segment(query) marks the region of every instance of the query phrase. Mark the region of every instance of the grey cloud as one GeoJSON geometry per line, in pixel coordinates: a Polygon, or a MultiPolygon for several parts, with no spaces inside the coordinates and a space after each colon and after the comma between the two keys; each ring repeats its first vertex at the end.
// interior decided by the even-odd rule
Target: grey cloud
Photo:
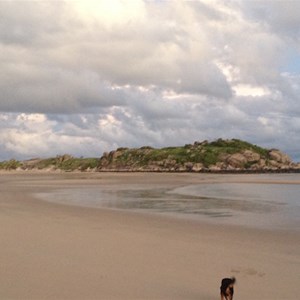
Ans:
{"type": "MultiPolygon", "coordinates": [[[[239,76],[238,81],[256,84],[263,84],[275,82],[279,79],[279,69],[282,64],[285,57],[284,52],[286,49],[286,43],[276,33],[269,30],[264,26],[263,22],[246,22],[244,16],[248,14],[244,4],[237,1],[229,1],[227,2],[215,4],[207,2],[192,2],[188,4],[194,8],[194,12],[200,28],[201,25],[205,27],[205,34],[207,41],[211,47],[211,56],[209,60],[210,63],[216,60],[237,68],[239,76]]],[[[224,93],[225,98],[230,95],[230,88],[225,88],[229,83],[221,79],[220,75],[215,73],[224,89],[220,89],[220,93],[224,93]]],[[[213,74],[213,72],[204,72],[203,74],[213,74]]],[[[213,75],[206,78],[214,77],[213,75]]]]}
{"type": "Polygon", "coordinates": [[[177,91],[182,93],[186,92],[189,93],[209,95],[222,99],[227,99],[232,96],[231,89],[225,77],[221,71],[213,64],[209,63],[203,63],[191,62],[189,63],[183,63],[181,68],[182,72],[178,86],[177,91]]]}
{"type": "Polygon", "coordinates": [[[15,70],[2,73],[0,85],[2,91],[0,107],[1,111],[22,112],[65,113],[74,113],[82,111],[89,110],[94,107],[98,107],[116,105],[123,105],[126,101],[126,94],[121,90],[114,90],[111,85],[100,80],[97,75],[89,72],[77,73],[50,67],[42,69],[37,69],[34,67],[30,66],[22,70],[15,70]]]}
{"type": "Polygon", "coordinates": [[[284,112],[289,115],[292,116],[299,116],[300,114],[300,75],[285,75],[281,77],[283,78],[282,79],[278,84],[278,88],[280,89],[281,93],[280,95],[283,103],[284,103],[284,112]]]}
{"type": "Polygon", "coordinates": [[[270,1],[245,1],[241,3],[244,10],[245,16],[249,17],[269,25],[271,29],[283,35],[283,38],[292,37],[299,40],[300,30],[300,1],[280,1],[272,0],[270,1]]]}
{"type": "Polygon", "coordinates": [[[137,114],[142,117],[142,119],[149,122],[154,123],[162,119],[175,119],[177,120],[185,117],[184,112],[183,101],[177,101],[170,99],[164,99],[161,90],[152,91],[144,92],[136,91],[135,97],[132,97],[130,103],[130,107],[127,109],[132,111],[131,115],[135,116],[137,114]]]}
{"type": "Polygon", "coordinates": [[[56,2],[46,1],[42,2],[32,1],[0,1],[0,42],[9,45],[29,46],[29,47],[45,38],[45,35],[52,35],[63,30],[62,25],[62,21],[65,11],[65,6],[63,2],[56,2]]]}
{"type": "Polygon", "coordinates": [[[191,6],[195,13],[197,17],[201,16],[201,17],[206,19],[210,21],[218,21],[223,20],[225,16],[215,7],[208,5],[208,3],[206,3],[199,1],[191,1],[187,4],[191,6]]]}

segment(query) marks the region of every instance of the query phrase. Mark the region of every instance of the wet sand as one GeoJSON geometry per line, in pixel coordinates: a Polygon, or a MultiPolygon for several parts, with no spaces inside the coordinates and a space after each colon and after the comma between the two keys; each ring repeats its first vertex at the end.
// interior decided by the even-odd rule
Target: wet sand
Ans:
{"type": "Polygon", "coordinates": [[[243,227],[218,225],[199,221],[126,211],[86,208],[49,203],[36,198],[33,194],[61,188],[71,188],[79,185],[112,187],[129,184],[176,187],[188,184],[221,180],[225,182],[252,181],[251,176],[240,176],[197,174],[155,174],[67,173],[4,173],[0,173],[0,235],[1,239],[0,256],[0,299],[204,299],[219,299],[220,280],[226,276],[235,276],[237,280],[235,299],[273,299],[297,300],[300,269],[300,240],[299,231],[260,230],[243,227]]]}

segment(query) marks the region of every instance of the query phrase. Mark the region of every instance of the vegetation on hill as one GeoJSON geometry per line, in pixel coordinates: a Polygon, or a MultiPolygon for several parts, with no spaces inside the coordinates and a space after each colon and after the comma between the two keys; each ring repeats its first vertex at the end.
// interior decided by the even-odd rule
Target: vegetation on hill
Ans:
{"type": "Polygon", "coordinates": [[[223,171],[258,171],[300,169],[299,164],[294,164],[288,156],[278,150],[273,149],[269,150],[238,139],[227,140],[219,139],[212,142],[204,141],[177,147],[167,147],[159,149],[146,146],[139,148],[119,148],[108,153],[104,153],[101,158],[75,158],[67,154],[53,158],[41,159],[33,159],[25,161],[18,161],[13,159],[5,162],[0,162],[0,169],[9,170],[51,170],[74,171],[142,171],[180,172],[223,171]]]}
{"type": "Polygon", "coordinates": [[[0,162],[0,171],[1,169],[4,170],[14,170],[21,166],[21,162],[14,159],[11,159],[11,160],[0,162]]]}
{"type": "Polygon", "coordinates": [[[81,171],[85,171],[91,169],[97,169],[99,162],[99,158],[75,158],[69,155],[61,155],[63,156],[58,156],[54,158],[38,159],[33,159],[25,161],[18,161],[13,159],[8,161],[0,162],[0,169],[5,170],[10,170],[23,169],[30,170],[34,169],[39,170],[54,170],[73,171],[77,170],[81,171]]]}

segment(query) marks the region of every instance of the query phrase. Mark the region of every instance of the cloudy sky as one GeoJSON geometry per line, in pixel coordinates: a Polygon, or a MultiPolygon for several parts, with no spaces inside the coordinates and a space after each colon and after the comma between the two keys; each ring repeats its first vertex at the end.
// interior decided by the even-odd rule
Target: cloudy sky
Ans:
{"type": "Polygon", "coordinates": [[[12,158],[22,159],[53,156],[66,153],[76,156],[97,157],[118,147],[137,147],[148,145],[155,147],[182,145],[207,139],[212,140],[219,138],[239,138],[267,148],[278,148],[286,152],[296,161],[300,161],[300,1],[211,0],[189,1],[140,0],[18,1],[0,0],[0,160],[12,158]]]}

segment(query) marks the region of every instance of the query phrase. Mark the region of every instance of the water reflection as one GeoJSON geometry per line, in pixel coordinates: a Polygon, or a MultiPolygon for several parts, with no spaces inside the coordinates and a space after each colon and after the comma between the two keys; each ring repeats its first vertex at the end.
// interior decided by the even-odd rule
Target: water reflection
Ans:
{"type": "Polygon", "coordinates": [[[122,190],[117,192],[115,196],[119,200],[113,203],[118,207],[124,209],[149,209],[161,212],[172,212],[192,214],[202,214],[214,217],[223,216],[232,216],[234,211],[262,213],[266,213],[275,210],[274,206],[268,203],[262,202],[263,203],[245,200],[237,200],[218,198],[214,198],[198,196],[177,194],[173,191],[161,190],[142,190],[134,191],[122,190]]]}
{"type": "Polygon", "coordinates": [[[191,185],[173,189],[167,188],[151,188],[147,189],[135,186],[117,187],[102,188],[96,187],[79,187],[75,189],[64,189],[49,193],[38,194],[39,197],[48,201],[66,204],[93,207],[104,207],[118,209],[125,209],[137,211],[149,211],[157,213],[172,214],[186,216],[219,220],[234,222],[241,224],[250,224],[254,225],[271,224],[295,223],[299,224],[300,214],[299,195],[300,189],[300,185],[270,184],[237,184],[229,183],[225,184],[220,183],[216,184],[207,184],[191,185]]]}
{"type": "Polygon", "coordinates": [[[188,195],[180,194],[181,190],[156,189],[142,190],[102,190],[98,188],[80,189],[68,189],[56,191],[55,194],[50,193],[39,194],[39,196],[49,201],[53,201],[66,204],[78,205],[96,207],[105,207],[136,210],[149,210],[159,212],[181,213],[188,214],[200,214],[213,217],[230,217],[236,212],[244,212],[267,213],[276,210],[273,204],[266,201],[256,201],[244,199],[233,199],[188,195]]]}

